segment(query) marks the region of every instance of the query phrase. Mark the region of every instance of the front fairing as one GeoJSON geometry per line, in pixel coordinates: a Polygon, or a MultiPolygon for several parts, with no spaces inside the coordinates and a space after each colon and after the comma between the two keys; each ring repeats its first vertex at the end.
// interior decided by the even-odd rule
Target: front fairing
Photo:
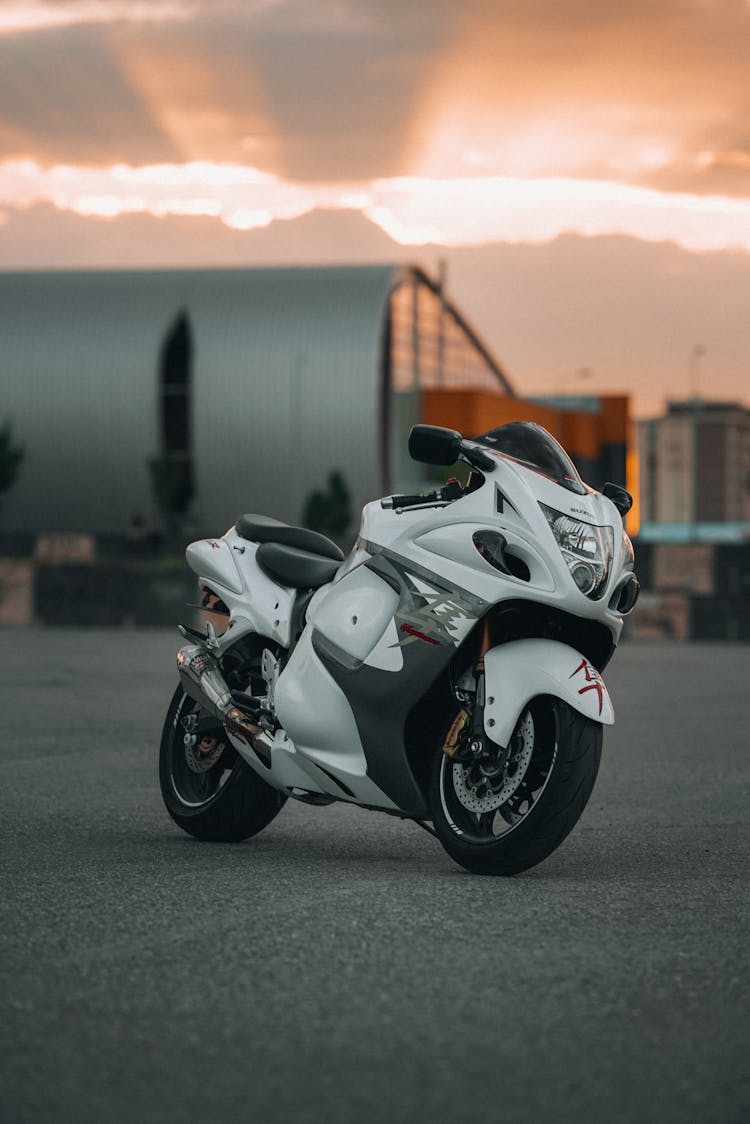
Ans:
{"type": "Polygon", "coordinates": [[[616,644],[622,628],[622,617],[609,605],[622,578],[623,570],[633,568],[623,542],[621,516],[611,501],[591,488],[583,495],[574,494],[536,471],[495,453],[496,467],[487,473],[481,487],[446,506],[397,512],[382,509],[379,502],[366,505],[358,548],[372,554],[384,549],[434,572],[458,589],[466,589],[491,605],[507,600],[534,601],[607,626],[616,644]],[[613,528],[614,553],[603,595],[595,601],[585,596],[575,585],[539,503],[577,519],[613,528]],[[473,537],[478,530],[501,533],[510,552],[525,564],[528,578],[498,573],[475,548],[473,537]]]}

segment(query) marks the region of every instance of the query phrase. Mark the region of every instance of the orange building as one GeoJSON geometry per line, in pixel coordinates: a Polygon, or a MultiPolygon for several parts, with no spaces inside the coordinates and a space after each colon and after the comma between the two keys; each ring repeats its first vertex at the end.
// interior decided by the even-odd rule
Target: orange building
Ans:
{"type": "Polygon", "coordinates": [[[570,454],[585,481],[598,488],[608,481],[627,487],[636,501],[628,517],[628,529],[635,534],[638,526],[638,489],[636,443],[633,438],[628,395],[617,395],[528,399],[518,395],[508,376],[461,312],[445,296],[442,277],[436,282],[416,266],[401,274],[389,301],[386,337],[386,382],[393,391],[395,429],[391,447],[395,454],[393,477],[400,480],[408,478],[409,466],[397,458],[404,439],[399,436],[409,418],[458,430],[465,436],[475,436],[505,423],[520,420],[535,421],[549,430],[570,454]]]}
{"type": "Polygon", "coordinates": [[[629,398],[623,395],[549,400],[526,399],[485,389],[463,389],[429,389],[421,392],[422,419],[425,423],[457,429],[466,436],[477,435],[509,422],[524,420],[541,424],[556,438],[571,456],[585,481],[596,488],[608,481],[626,486],[634,497],[634,506],[628,517],[628,528],[633,535],[638,531],[637,498],[638,494],[637,461],[631,436],[632,425],[629,413],[629,398]]]}

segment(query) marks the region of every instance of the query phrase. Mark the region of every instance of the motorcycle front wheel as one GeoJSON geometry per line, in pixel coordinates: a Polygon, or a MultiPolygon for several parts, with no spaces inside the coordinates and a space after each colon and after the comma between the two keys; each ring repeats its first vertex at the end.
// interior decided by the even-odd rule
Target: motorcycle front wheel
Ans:
{"type": "Polygon", "coordinates": [[[512,738],[507,761],[499,747],[491,744],[479,762],[459,763],[439,751],[433,763],[430,786],[430,805],[435,832],[447,853],[464,868],[476,874],[512,875],[540,863],[558,847],[578,822],[592,791],[598,771],[602,744],[602,727],[552,696],[540,696],[530,702],[521,714],[512,738]]]}
{"type": "Polygon", "coordinates": [[[266,783],[236,752],[218,722],[203,734],[205,752],[197,742],[192,746],[185,743],[186,719],[206,720],[208,714],[179,687],[173,696],[164,724],[160,747],[159,774],[162,797],[167,811],[176,824],[189,834],[204,841],[238,842],[256,834],[269,824],[286,802],[286,796],[266,783]]]}

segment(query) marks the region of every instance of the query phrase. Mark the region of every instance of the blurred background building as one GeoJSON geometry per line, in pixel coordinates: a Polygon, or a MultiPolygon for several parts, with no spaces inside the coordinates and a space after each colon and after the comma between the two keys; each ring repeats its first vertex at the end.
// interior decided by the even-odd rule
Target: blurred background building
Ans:
{"type": "Polygon", "coordinates": [[[419,265],[333,267],[0,273],[2,415],[22,458],[0,500],[0,624],[38,619],[52,623],[167,623],[190,594],[180,549],[188,539],[223,532],[242,512],[253,511],[318,526],[347,546],[354,538],[362,504],[388,492],[420,490],[434,479],[435,470],[409,460],[408,429],[418,420],[476,435],[509,421],[533,420],[547,427],[568,450],[588,484],[624,483],[636,500],[627,522],[645,595],[628,628],[634,634],[750,639],[750,411],[734,403],[671,402],[665,415],[634,426],[627,395],[526,397],[447,293],[443,269],[433,278],[419,265]]]}
{"type": "Polygon", "coordinates": [[[737,403],[693,399],[669,402],[665,415],[638,423],[641,525],[637,548],[639,574],[646,593],[638,609],[638,629],[642,634],[711,639],[750,640],[750,411],[737,403]]]}
{"type": "Polygon", "coordinates": [[[220,533],[243,511],[264,512],[292,522],[303,520],[310,494],[338,472],[351,498],[353,533],[359,508],[373,497],[425,484],[430,472],[407,457],[409,427],[420,420],[453,427],[470,436],[521,417],[539,421],[559,437],[593,485],[626,479],[627,399],[589,399],[577,407],[525,401],[461,311],[445,296],[443,276],[434,279],[418,267],[365,266],[215,270],[32,272],[0,275],[0,328],[3,340],[3,412],[26,451],[21,473],[2,505],[2,530],[15,533],[82,532],[134,536],[145,529],[165,528],[195,535],[220,533]]]}
{"type": "Polygon", "coordinates": [[[641,470],[641,533],[646,539],[689,538],[730,540],[750,536],[750,411],[737,403],[697,399],[669,402],[666,415],[639,423],[639,443],[641,470]]]}

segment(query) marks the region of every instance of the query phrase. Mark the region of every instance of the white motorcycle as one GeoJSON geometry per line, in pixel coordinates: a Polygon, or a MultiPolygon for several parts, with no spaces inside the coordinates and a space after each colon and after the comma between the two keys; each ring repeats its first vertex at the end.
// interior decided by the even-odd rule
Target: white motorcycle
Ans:
{"type": "Polygon", "coordinates": [[[365,505],[358,541],[347,558],[325,536],[260,515],[244,515],[223,537],[192,542],[185,555],[203,590],[202,609],[225,620],[224,630],[179,627],[188,644],[177,653],[180,682],[166,717],[160,750],[160,786],[169,815],[188,833],[204,840],[237,841],[258,833],[291,797],[315,805],[340,801],[414,820],[435,835],[452,858],[474,873],[508,875],[533,866],[553,852],[579,820],[593,788],[601,755],[602,727],[615,719],[602,674],[638,595],[633,550],[621,520],[632,501],[626,490],[607,483],[600,493],[585,485],[563,448],[541,426],[519,421],[466,441],[455,431],[418,424],[411,431],[408,448],[413,459],[434,466],[466,461],[472,469],[465,487],[453,478],[433,493],[391,497],[365,505]]]}

